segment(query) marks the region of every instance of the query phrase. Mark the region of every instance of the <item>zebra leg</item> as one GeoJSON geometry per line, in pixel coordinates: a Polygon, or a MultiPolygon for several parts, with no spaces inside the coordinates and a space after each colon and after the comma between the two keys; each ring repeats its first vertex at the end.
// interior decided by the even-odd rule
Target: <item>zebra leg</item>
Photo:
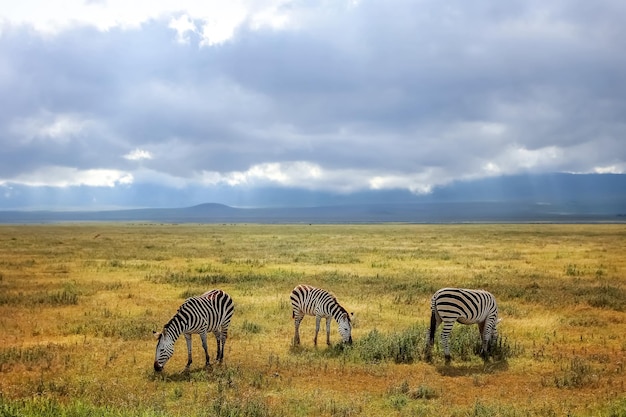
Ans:
{"type": "Polygon", "coordinates": [[[484,360],[488,360],[488,350],[489,338],[485,333],[486,325],[485,327],[486,322],[484,321],[478,323],[478,326],[482,344],[480,355],[483,359],[484,360]]]}
{"type": "Polygon", "coordinates": [[[444,349],[445,361],[448,365],[451,361],[450,349],[449,344],[449,339],[452,328],[454,324],[454,321],[444,321],[441,335],[441,339],[444,349]]]}
{"type": "Polygon", "coordinates": [[[316,316],[316,327],[314,341],[314,345],[317,346],[318,333],[319,333],[320,326],[321,320],[321,316],[317,315],[319,316],[316,316]]]}
{"type": "Polygon", "coordinates": [[[218,330],[214,330],[213,333],[215,337],[216,341],[217,348],[216,355],[216,360],[221,363],[222,353],[222,347],[221,332],[218,330]]]}
{"type": "Polygon", "coordinates": [[[221,334],[221,354],[219,360],[220,363],[224,362],[223,361],[224,355],[225,345],[227,338],[227,329],[222,329],[221,334]]]}
{"type": "Polygon", "coordinates": [[[494,317],[489,317],[485,322],[483,331],[481,333],[483,344],[483,350],[485,354],[485,358],[488,359],[491,354],[492,349],[493,345],[497,343],[497,330],[496,328],[498,319],[494,317]]]}
{"type": "Polygon", "coordinates": [[[184,334],[186,340],[188,359],[185,369],[187,370],[189,369],[191,364],[192,364],[192,345],[191,334],[187,333],[184,334]]]}
{"type": "Polygon", "coordinates": [[[303,317],[294,316],[294,322],[295,330],[293,343],[295,347],[296,346],[300,345],[300,342],[299,329],[302,318],[303,317]]]}
{"type": "Polygon", "coordinates": [[[327,345],[331,346],[330,337],[330,331],[331,317],[327,317],[326,320],[326,329],[327,341],[327,345]]]}
{"type": "Polygon", "coordinates": [[[207,342],[207,336],[206,332],[204,332],[200,333],[200,335],[201,340],[203,349],[204,349],[205,355],[205,366],[209,366],[210,365],[209,361],[210,362],[209,358],[207,342]]]}

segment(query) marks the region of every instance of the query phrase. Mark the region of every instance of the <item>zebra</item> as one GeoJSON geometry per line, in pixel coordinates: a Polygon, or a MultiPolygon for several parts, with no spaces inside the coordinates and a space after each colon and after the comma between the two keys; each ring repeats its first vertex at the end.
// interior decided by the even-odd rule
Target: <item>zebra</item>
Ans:
{"type": "Polygon", "coordinates": [[[431,349],[434,343],[435,333],[438,326],[443,322],[443,329],[441,335],[441,339],[444,349],[446,363],[449,364],[451,360],[449,342],[449,337],[455,321],[464,324],[478,324],[482,342],[481,355],[484,359],[488,359],[488,351],[490,346],[497,338],[498,310],[495,297],[487,291],[455,288],[444,288],[435,292],[431,300],[431,317],[429,338],[426,348],[426,359],[431,360],[431,349]]]}
{"type": "Polygon", "coordinates": [[[191,334],[199,334],[205,354],[206,366],[210,365],[206,338],[207,332],[212,331],[215,336],[217,344],[216,361],[223,362],[224,350],[229,325],[234,312],[234,306],[232,298],[222,290],[211,290],[199,296],[191,297],[185,300],[176,313],[165,325],[162,332],[152,332],[158,340],[156,350],[154,366],[155,371],[160,372],[174,353],[174,344],[180,335],[184,334],[187,346],[188,359],[185,369],[187,371],[192,363],[192,347],[191,334]]]}
{"type": "Polygon", "coordinates": [[[301,322],[305,315],[311,315],[316,317],[316,326],[314,343],[317,347],[317,340],[320,327],[321,318],[326,318],[326,325],[327,345],[330,345],[330,321],[331,317],[337,321],[338,325],[338,330],[344,343],[352,344],[352,340],[351,331],[352,327],[351,318],[346,309],[342,307],[334,296],[325,290],[306,285],[298,285],[293,290],[290,296],[292,307],[292,315],[295,325],[295,331],[293,343],[295,347],[300,344],[299,327],[301,322]]]}

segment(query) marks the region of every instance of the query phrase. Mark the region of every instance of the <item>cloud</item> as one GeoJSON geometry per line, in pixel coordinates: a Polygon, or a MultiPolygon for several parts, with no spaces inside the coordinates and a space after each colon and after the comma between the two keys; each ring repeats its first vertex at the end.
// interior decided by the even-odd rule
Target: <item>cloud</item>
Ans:
{"type": "Polygon", "coordinates": [[[51,146],[68,144],[75,138],[81,135],[93,127],[92,121],[82,118],[78,115],[72,114],[53,114],[48,112],[44,112],[32,117],[18,118],[11,122],[8,127],[9,133],[15,140],[23,144],[33,144],[43,146],[50,144],[51,146]]]}
{"type": "Polygon", "coordinates": [[[15,25],[30,25],[38,32],[51,36],[82,26],[90,26],[102,31],[110,31],[117,28],[135,29],[155,19],[160,19],[164,16],[180,15],[171,19],[170,27],[176,30],[180,40],[185,38],[185,34],[190,31],[199,33],[202,39],[201,44],[209,46],[219,44],[229,40],[240,26],[249,21],[252,28],[273,27],[284,27],[289,19],[286,6],[293,2],[286,0],[234,0],[227,2],[212,0],[201,2],[190,0],[173,1],[169,0],[137,1],[130,3],[120,0],[94,1],[72,0],[50,3],[37,0],[25,0],[18,3],[4,5],[0,23],[15,25]]]}
{"type": "Polygon", "coordinates": [[[153,159],[152,154],[148,151],[139,149],[135,149],[122,157],[126,158],[125,159],[134,161],[138,160],[149,159],[153,159]]]}
{"type": "Polygon", "coordinates": [[[417,194],[427,193],[431,190],[435,173],[408,175],[395,175],[366,170],[352,169],[326,169],[317,164],[305,161],[293,161],[295,162],[271,163],[256,165],[245,171],[239,171],[224,173],[204,171],[201,176],[201,183],[211,185],[227,185],[233,187],[239,186],[264,188],[269,187],[286,187],[317,191],[325,190],[340,193],[347,193],[364,190],[407,189],[417,194]]]}
{"type": "Polygon", "coordinates": [[[612,0],[602,0],[590,6],[582,2],[513,2],[509,4],[399,0],[391,7],[383,2],[297,2],[285,0],[242,0],[230,2],[138,2],[65,0],[61,5],[27,0],[2,8],[0,22],[0,182],[70,187],[74,184],[110,184],[121,193],[128,181],[181,189],[185,187],[232,187],[247,191],[265,185],[287,188],[345,193],[367,190],[407,190],[419,195],[455,181],[521,173],[564,172],[625,172],[626,100],[626,58],[622,55],[626,6],[612,0]]]}
{"type": "Polygon", "coordinates": [[[61,167],[43,167],[29,174],[24,174],[12,179],[12,183],[16,184],[32,186],[48,186],[59,187],[82,186],[105,187],[114,187],[118,185],[127,185],[133,183],[133,176],[128,173],[112,170],[99,170],[95,169],[87,170],[78,170],[73,168],[61,167]]]}
{"type": "Polygon", "coordinates": [[[603,174],[622,174],[626,172],[626,164],[622,164],[618,165],[613,165],[609,166],[595,167],[593,170],[594,173],[603,174]]]}
{"type": "Polygon", "coordinates": [[[197,28],[188,15],[184,14],[179,17],[172,19],[169,24],[168,27],[175,30],[177,34],[177,41],[184,44],[188,44],[190,41],[190,33],[197,33],[197,28]]]}

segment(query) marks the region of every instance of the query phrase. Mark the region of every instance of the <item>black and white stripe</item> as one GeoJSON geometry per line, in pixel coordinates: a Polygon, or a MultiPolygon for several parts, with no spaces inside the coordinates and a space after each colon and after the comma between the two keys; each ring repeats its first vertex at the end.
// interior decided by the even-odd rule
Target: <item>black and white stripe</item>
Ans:
{"type": "Polygon", "coordinates": [[[352,343],[351,331],[352,325],[350,315],[345,308],[340,305],[335,297],[327,291],[307,285],[298,285],[293,290],[290,297],[292,306],[292,317],[294,320],[295,326],[294,345],[300,345],[299,327],[301,322],[305,315],[311,315],[316,317],[316,329],[315,333],[314,344],[317,345],[317,339],[320,327],[320,323],[322,318],[326,319],[327,344],[330,345],[330,321],[331,317],[337,321],[338,325],[338,329],[344,343],[352,343]]]}
{"type": "Polygon", "coordinates": [[[450,362],[449,336],[455,322],[466,324],[478,324],[482,342],[481,356],[487,358],[490,345],[497,337],[498,310],[495,297],[487,291],[455,288],[445,288],[438,290],[431,298],[431,319],[429,339],[426,351],[429,360],[434,340],[436,328],[443,323],[441,336],[446,362],[450,362]]]}
{"type": "Polygon", "coordinates": [[[217,344],[216,360],[222,363],[229,324],[234,312],[234,305],[231,297],[222,290],[211,290],[199,296],[188,298],[179,308],[177,312],[164,327],[161,333],[153,332],[158,339],[154,365],[155,371],[161,371],[174,352],[174,344],[180,335],[184,334],[187,345],[188,358],[186,369],[190,367],[192,360],[191,352],[192,348],[191,335],[199,333],[205,353],[207,367],[209,363],[209,357],[206,336],[209,331],[214,333],[217,344]]]}

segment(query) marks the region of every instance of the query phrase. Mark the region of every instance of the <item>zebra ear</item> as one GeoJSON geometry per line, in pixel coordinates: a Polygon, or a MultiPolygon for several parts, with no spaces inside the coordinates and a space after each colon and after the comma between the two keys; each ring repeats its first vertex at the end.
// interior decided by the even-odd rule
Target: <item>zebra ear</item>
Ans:
{"type": "Polygon", "coordinates": [[[153,330],[152,332],[154,337],[154,338],[158,339],[161,335],[161,333],[159,332],[157,332],[153,330]]]}
{"type": "Polygon", "coordinates": [[[352,327],[354,327],[358,325],[357,320],[356,322],[354,312],[349,312],[351,313],[347,314],[347,317],[350,322],[352,327]]]}

